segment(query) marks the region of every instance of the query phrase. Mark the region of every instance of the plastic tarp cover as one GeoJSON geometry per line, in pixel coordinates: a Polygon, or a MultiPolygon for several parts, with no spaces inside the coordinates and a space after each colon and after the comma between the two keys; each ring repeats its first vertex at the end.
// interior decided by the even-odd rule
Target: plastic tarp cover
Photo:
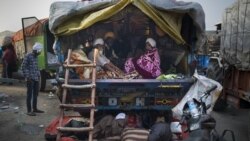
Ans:
{"type": "Polygon", "coordinates": [[[49,27],[52,33],[53,33],[57,36],[69,35],[86,28],[94,24],[99,21],[105,20],[114,15],[130,4],[133,4],[153,20],[158,26],[178,43],[185,43],[180,34],[182,16],[186,13],[190,15],[193,18],[195,26],[197,27],[197,36],[198,40],[196,46],[196,47],[200,47],[204,44],[205,22],[205,15],[202,8],[198,3],[190,2],[178,2],[170,0],[161,0],[157,1],[149,0],[144,1],[134,0],[95,0],[91,1],[71,2],[54,2],[50,8],[49,27]]]}
{"type": "Polygon", "coordinates": [[[242,70],[250,70],[250,17],[250,0],[240,0],[236,2],[230,7],[225,10],[223,17],[221,36],[221,50],[222,56],[225,60],[227,62],[231,65],[235,66],[237,69],[242,70]]]}

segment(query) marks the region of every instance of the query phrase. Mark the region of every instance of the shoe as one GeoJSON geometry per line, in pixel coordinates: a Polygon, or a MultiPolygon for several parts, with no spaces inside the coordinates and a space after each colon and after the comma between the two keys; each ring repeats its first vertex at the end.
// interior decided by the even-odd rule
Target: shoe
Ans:
{"type": "Polygon", "coordinates": [[[44,113],[44,111],[36,109],[37,110],[33,110],[34,113],[44,113]]]}
{"type": "Polygon", "coordinates": [[[35,116],[37,115],[33,112],[28,112],[27,115],[31,116],[35,116]]]}

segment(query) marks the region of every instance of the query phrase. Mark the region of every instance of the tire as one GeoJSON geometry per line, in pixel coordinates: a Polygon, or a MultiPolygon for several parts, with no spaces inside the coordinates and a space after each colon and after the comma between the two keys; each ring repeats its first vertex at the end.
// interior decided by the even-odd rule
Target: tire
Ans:
{"type": "Polygon", "coordinates": [[[40,86],[40,90],[41,92],[45,91],[46,84],[47,74],[45,70],[41,70],[40,73],[41,75],[39,84],[40,86]]]}

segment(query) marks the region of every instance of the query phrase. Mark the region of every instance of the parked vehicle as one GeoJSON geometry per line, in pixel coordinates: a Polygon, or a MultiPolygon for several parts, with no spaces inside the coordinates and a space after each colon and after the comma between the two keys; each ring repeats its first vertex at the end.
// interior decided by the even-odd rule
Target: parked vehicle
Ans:
{"type": "MultiPolygon", "coordinates": [[[[49,21],[49,29],[57,38],[56,43],[60,44],[59,50],[60,56],[66,54],[69,48],[75,49],[82,45],[84,50],[88,50],[87,45],[92,45],[95,38],[101,37],[105,40],[105,34],[110,31],[114,33],[115,37],[120,43],[116,51],[120,59],[125,59],[129,57],[134,57],[144,46],[146,37],[150,37],[156,40],[161,60],[161,64],[162,74],[183,74],[172,79],[165,79],[161,80],[155,79],[96,79],[97,91],[97,109],[102,110],[119,110],[123,109],[138,110],[145,110],[154,109],[166,111],[171,109],[183,96],[193,82],[192,76],[196,67],[193,56],[197,50],[202,50],[204,38],[205,22],[203,8],[197,3],[181,3],[163,0],[159,1],[136,1],[122,0],[112,1],[106,0],[102,1],[96,0],[91,1],[77,2],[56,2],[51,5],[49,21]],[[188,5],[192,7],[194,13],[186,9],[188,5]],[[178,8],[171,7],[178,4],[178,8]],[[197,12],[201,14],[193,14],[197,12]]],[[[81,94],[85,92],[75,93],[71,91],[71,96],[68,102],[89,102],[88,98],[81,94]]],[[[89,80],[83,80],[77,79],[74,84],[86,84],[89,80]]],[[[118,65],[123,63],[117,63],[118,65]]]]}
{"type": "Polygon", "coordinates": [[[54,53],[53,48],[54,38],[53,34],[49,31],[48,26],[48,19],[45,19],[39,20],[35,17],[24,17],[26,18],[22,18],[22,29],[16,32],[13,36],[13,38],[16,48],[17,55],[21,66],[21,64],[24,57],[27,53],[32,51],[32,47],[35,42],[39,42],[39,43],[43,44],[44,47],[41,54],[38,57],[38,65],[41,73],[40,86],[40,90],[42,91],[45,89],[46,85],[46,80],[50,78],[54,78],[56,70],[58,67],[57,59],[54,53]]]}
{"type": "Polygon", "coordinates": [[[226,9],[223,16],[222,25],[221,23],[222,28],[220,36],[221,36],[221,46],[220,50],[221,56],[224,62],[228,64],[228,67],[225,68],[225,77],[223,82],[224,88],[224,95],[228,103],[237,107],[249,105],[250,99],[250,65],[249,60],[250,54],[249,52],[250,48],[250,44],[249,39],[250,35],[248,31],[250,27],[249,18],[250,17],[249,12],[248,6],[250,6],[249,0],[245,1],[239,0],[226,9]]]}

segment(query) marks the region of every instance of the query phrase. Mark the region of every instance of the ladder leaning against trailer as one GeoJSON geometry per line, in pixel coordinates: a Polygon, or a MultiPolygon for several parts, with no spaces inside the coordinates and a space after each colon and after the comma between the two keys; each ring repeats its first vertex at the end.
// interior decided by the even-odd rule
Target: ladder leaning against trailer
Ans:
{"type": "Polygon", "coordinates": [[[59,125],[57,128],[58,132],[57,137],[57,141],[60,141],[62,136],[62,132],[89,132],[89,134],[88,141],[92,141],[93,139],[94,119],[95,105],[96,85],[96,58],[98,50],[96,49],[94,49],[94,61],[90,64],[70,64],[70,60],[72,49],[69,49],[68,51],[67,60],[66,64],[64,66],[66,70],[65,73],[65,78],[63,86],[62,84],[63,89],[62,102],[61,100],[60,109],[59,125]],[[63,119],[65,115],[65,109],[70,109],[69,108],[74,109],[78,108],[81,109],[85,109],[90,110],[90,115],[89,126],[87,127],[77,127],[79,128],[73,127],[63,127],[63,119]],[[91,83],[82,85],[79,85],[69,84],[69,72],[70,68],[75,68],[77,67],[92,67],[92,74],[91,83]],[[91,89],[90,104],[66,104],[66,100],[68,89],[91,89]]]}

